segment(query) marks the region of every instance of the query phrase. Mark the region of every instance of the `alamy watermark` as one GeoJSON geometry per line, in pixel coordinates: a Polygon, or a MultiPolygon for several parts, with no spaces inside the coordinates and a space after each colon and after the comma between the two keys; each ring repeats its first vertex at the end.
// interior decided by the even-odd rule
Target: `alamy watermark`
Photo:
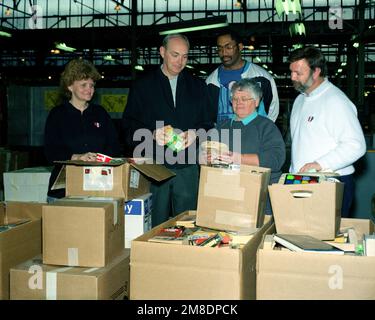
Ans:
{"type": "Polygon", "coordinates": [[[43,27],[43,7],[39,5],[33,5],[28,7],[28,11],[31,15],[31,16],[28,20],[28,25],[30,29],[42,29],[43,27]]]}
{"type": "Polygon", "coordinates": [[[330,277],[329,278],[328,283],[328,287],[332,290],[342,290],[343,288],[343,270],[341,266],[339,265],[331,265],[329,268],[328,273],[333,275],[330,277]]]}
{"type": "MultiPolygon", "coordinates": [[[[158,145],[155,141],[154,134],[151,130],[144,128],[135,131],[133,137],[133,141],[140,142],[133,151],[133,158],[139,158],[154,159],[159,164],[167,164],[171,165],[178,164],[196,164],[199,158],[201,163],[206,164],[203,157],[201,157],[203,150],[199,147],[202,142],[207,141],[218,141],[232,147],[233,152],[241,153],[241,129],[222,129],[218,130],[214,128],[207,131],[203,129],[193,130],[188,130],[195,134],[196,138],[190,146],[179,152],[174,152],[173,150],[162,145],[158,145]]],[[[164,121],[156,121],[156,129],[163,128],[164,126],[164,121]]],[[[178,134],[182,134],[182,131],[178,129],[174,129],[174,132],[178,134]]]]}
{"type": "Polygon", "coordinates": [[[339,6],[329,7],[328,18],[328,22],[329,28],[333,30],[338,29],[343,29],[343,11],[342,7],[339,6]]]}

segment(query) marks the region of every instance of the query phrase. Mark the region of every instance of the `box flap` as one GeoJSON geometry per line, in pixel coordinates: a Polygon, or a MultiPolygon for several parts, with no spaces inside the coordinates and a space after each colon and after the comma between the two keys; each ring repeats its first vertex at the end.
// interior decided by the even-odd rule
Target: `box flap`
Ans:
{"type": "Polygon", "coordinates": [[[153,179],[159,182],[167,179],[176,175],[174,173],[162,165],[158,164],[138,164],[132,163],[131,166],[132,166],[142,173],[148,177],[153,179]]]}
{"type": "Polygon", "coordinates": [[[51,190],[64,189],[66,188],[66,167],[64,164],[60,170],[56,179],[53,184],[51,188],[51,190]]]}
{"type": "Polygon", "coordinates": [[[54,162],[54,163],[61,164],[69,165],[86,166],[118,166],[127,163],[127,160],[124,158],[116,158],[115,161],[107,162],[89,161],[75,160],[55,161],[54,162]]]}
{"type": "Polygon", "coordinates": [[[0,225],[4,223],[5,219],[5,203],[0,203],[0,225]]]}
{"type": "Polygon", "coordinates": [[[205,166],[201,166],[197,210],[197,217],[196,224],[199,226],[223,230],[238,231],[244,228],[260,227],[263,223],[264,217],[264,209],[266,201],[267,192],[267,188],[270,176],[270,169],[259,167],[241,165],[237,170],[233,170],[222,168],[217,168],[205,166]]]}

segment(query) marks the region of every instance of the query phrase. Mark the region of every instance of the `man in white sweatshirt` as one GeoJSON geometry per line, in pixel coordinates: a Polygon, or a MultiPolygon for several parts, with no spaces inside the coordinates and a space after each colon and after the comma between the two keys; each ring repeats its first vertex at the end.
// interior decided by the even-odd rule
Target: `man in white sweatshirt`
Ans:
{"type": "Polygon", "coordinates": [[[342,217],[348,217],[354,194],[354,183],[353,176],[354,170],[353,163],[366,153],[366,145],[362,129],[357,117],[357,111],[355,106],[342,91],[332,84],[327,78],[327,66],[326,61],[320,50],[314,47],[306,47],[292,51],[289,58],[291,77],[294,88],[301,93],[294,102],[291,117],[290,124],[292,143],[291,165],[290,172],[332,171],[339,174],[339,180],[344,183],[344,194],[342,206],[342,217]]]}

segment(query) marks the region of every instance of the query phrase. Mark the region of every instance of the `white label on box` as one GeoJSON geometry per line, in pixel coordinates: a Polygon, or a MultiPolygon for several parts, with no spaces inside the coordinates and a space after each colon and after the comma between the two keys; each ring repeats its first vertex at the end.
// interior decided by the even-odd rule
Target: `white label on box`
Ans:
{"type": "Polygon", "coordinates": [[[95,167],[89,166],[91,167],[83,167],[83,190],[88,191],[108,191],[113,189],[113,168],[109,167],[95,167]]]}
{"type": "Polygon", "coordinates": [[[136,188],[136,190],[139,186],[140,174],[137,170],[131,169],[130,170],[130,188],[136,188]]]}

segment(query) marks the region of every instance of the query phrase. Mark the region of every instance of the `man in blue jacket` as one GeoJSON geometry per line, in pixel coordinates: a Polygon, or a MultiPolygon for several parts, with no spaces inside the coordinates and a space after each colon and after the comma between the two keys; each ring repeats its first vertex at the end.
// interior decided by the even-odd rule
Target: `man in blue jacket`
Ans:
{"type": "Polygon", "coordinates": [[[217,119],[217,124],[221,124],[224,121],[233,117],[233,112],[230,93],[231,87],[236,81],[246,78],[255,80],[260,86],[263,93],[263,97],[258,109],[259,115],[264,116],[275,122],[279,113],[279,102],[277,90],[275,82],[272,76],[263,68],[253,63],[242,58],[241,52],[244,48],[241,38],[237,33],[231,30],[225,30],[217,36],[217,51],[222,64],[211,73],[206,80],[207,85],[208,84],[210,96],[216,108],[214,115],[217,119]]]}

